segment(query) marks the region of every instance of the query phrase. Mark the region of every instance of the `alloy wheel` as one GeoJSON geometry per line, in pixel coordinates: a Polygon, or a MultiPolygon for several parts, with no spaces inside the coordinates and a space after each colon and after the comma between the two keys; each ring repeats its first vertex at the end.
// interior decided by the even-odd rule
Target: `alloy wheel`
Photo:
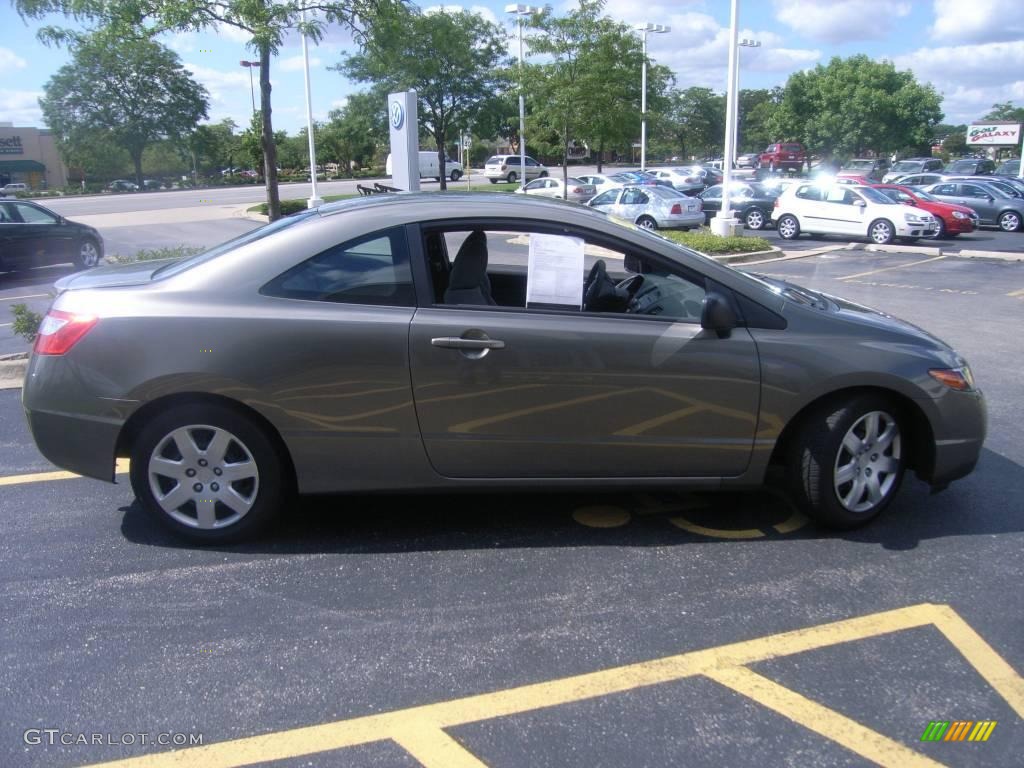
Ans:
{"type": "Polygon", "coordinates": [[[876,410],[864,414],[848,430],[841,443],[833,469],[834,487],[837,498],[844,508],[855,513],[867,512],[878,505],[890,494],[898,477],[901,460],[901,439],[898,423],[890,413],[876,410]]]}
{"type": "Polygon", "coordinates": [[[90,240],[85,240],[81,245],[79,255],[82,266],[89,268],[95,267],[99,262],[100,257],[98,247],[90,240]]]}

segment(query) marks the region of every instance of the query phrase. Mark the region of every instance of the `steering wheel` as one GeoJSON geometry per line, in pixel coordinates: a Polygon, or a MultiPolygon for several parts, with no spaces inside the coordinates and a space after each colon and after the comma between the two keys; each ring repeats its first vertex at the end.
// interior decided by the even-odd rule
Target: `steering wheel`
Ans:
{"type": "Polygon", "coordinates": [[[594,264],[589,272],[585,282],[584,291],[584,309],[588,311],[601,311],[595,308],[609,283],[614,290],[614,283],[607,275],[607,266],[603,259],[599,259],[594,264]]]}

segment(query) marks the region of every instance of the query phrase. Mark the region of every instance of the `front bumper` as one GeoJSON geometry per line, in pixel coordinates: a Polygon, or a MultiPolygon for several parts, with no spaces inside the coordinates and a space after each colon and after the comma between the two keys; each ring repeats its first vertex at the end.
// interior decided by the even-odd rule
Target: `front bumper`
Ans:
{"type": "Polygon", "coordinates": [[[930,419],[934,435],[934,453],[931,467],[919,468],[919,474],[934,487],[941,487],[970,473],[976,466],[985,438],[987,427],[987,408],[983,394],[979,391],[961,392],[949,390],[932,402],[936,409],[930,419]]]}
{"type": "Polygon", "coordinates": [[[902,222],[895,222],[896,235],[899,237],[929,237],[933,238],[937,236],[938,232],[937,222],[920,223],[908,222],[904,221],[902,222]]]}

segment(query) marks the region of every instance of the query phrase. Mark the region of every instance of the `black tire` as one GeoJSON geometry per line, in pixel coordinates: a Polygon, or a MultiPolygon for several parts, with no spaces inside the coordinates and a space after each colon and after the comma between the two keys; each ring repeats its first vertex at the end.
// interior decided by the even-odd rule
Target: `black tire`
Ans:
{"type": "Polygon", "coordinates": [[[498,179],[491,178],[489,180],[491,184],[496,184],[498,183],[498,179]]]}
{"type": "Polygon", "coordinates": [[[636,221],[637,226],[653,231],[658,229],[658,224],[652,217],[644,215],[646,216],[640,216],[636,221]]]}
{"type": "Polygon", "coordinates": [[[894,225],[889,221],[885,219],[879,219],[872,222],[869,226],[867,231],[869,240],[878,245],[887,245],[892,243],[896,238],[894,225]]]}
{"type": "Polygon", "coordinates": [[[1022,219],[1020,213],[1013,211],[1006,211],[999,216],[998,220],[998,224],[1001,230],[1007,232],[1019,232],[1022,228],[1022,219]]]}
{"type": "Polygon", "coordinates": [[[548,173],[547,171],[541,171],[539,175],[539,178],[547,178],[549,174],[548,173]]]}
{"type": "Polygon", "coordinates": [[[518,178],[517,174],[513,171],[509,171],[507,178],[507,183],[515,183],[518,178]]]}
{"type": "Polygon", "coordinates": [[[453,182],[457,182],[461,177],[461,172],[457,169],[453,169],[450,174],[450,180],[453,182]]]}
{"type": "Polygon", "coordinates": [[[883,512],[897,494],[905,469],[902,447],[903,430],[899,412],[886,397],[868,393],[824,404],[808,413],[799,425],[790,448],[787,465],[790,489],[797,506],[812,519],[832,528],[851,529],[865,524],[883,512]],[[873,414],[877,421],[873,436],[869,428],[873,414]]]}
{"type": "Polygon", "coordinates": [[[794,215],[786,214],[779,218],[777,225],[777,230],[781,239],[788,240],[795,240],[800,234],[800,227],[798,219],[794,215]]]}
{"type": "Polygon", "coordinates": [[[132,487],[143,508],[164,526],[182,537],[201,543],[230,543],[254,537],[274,522],[290,491],[290,484],[286,479],[286,462],[261,426],[231,407],[213,403],[197,403],[183,405],[157,415],[141,429],[131,452],[130,477],[132,487]],[[191,471],[197,486],[182,489],[183,502],[172,511],[166,511],[153,491],[163,489],[165,504],[173,504],[173,491],[190,480],[177,481],[169,475],[149,472],[151,458],[155,464],[162,459],[186,468],[181,473],[191,471]],[[205,448],[196,453],[194,468],[172,435],[177,430],[187,431],[196,447],[209,435],[205,448]],[[199,507],[194,496],[219,493],[219,499],[208,507],[214,516],[211,527],[201,527],[199,507]],[[219,462],[212,453],[210,464],[200,466],[212,444],[212,437],[216,429],[228,434],[227,446],[219,462]],[[235,468],[242,468],[243,473],[255,471],[256,477],[218,483],[218,478],[235,468]],[[249,508],[240,514],[221,501],[230,492],[249,508]]]}
{"type": "Polygon", "coordinates": [[[74,257],[74,261],[77,266],[83,269],[89,269],[98,266],[102,257],[102,248],[96,240],[90,237],[84,237],[80,243],[74,257]]]}
{"type": "Polygon", "coordinates": [[[746,228],[757,231],[764,229],[771,218],[765,212],[757,208],[752,208],[745,213],[744,221],[746,228]]]}
{"type": "Polygon", "coordinates": [[[937,230],[936,239],[945,239],[949,236],[948,233],[947,228],[943,219],[937,216],[937,230]]]}

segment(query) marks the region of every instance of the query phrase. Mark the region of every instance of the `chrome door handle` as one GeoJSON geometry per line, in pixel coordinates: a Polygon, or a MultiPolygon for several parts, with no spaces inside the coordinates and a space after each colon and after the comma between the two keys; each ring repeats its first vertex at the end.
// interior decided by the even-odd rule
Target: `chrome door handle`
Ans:
{"type": "Polygon", "coordinates": [[[500,340],[486,339],[478,339],[455,337],[437,337],[431,339],[432,346],[444,348],[474,350],[505,349],[505,342],[500,340]]]}

